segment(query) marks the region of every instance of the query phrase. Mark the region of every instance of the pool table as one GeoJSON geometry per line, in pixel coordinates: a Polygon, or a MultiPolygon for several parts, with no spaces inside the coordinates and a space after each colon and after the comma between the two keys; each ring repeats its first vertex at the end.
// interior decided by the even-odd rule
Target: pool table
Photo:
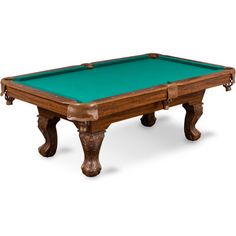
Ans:
{"type": "Polygon", "coordinates": [[[51,70],[1,79],[1,94],[5,95],[6,103],[10,106],[15,98],[38,106],[38,126],[45,139],[45,143],[39,147],[39,153],[45,157],[53,156],[57,148],[57,136],[56,125],[61,118],[73,122],[77,128],[84,152],[84,161],[81,168],[83,173],[90,177],[98,175],[102,169],[99,160],[99,153],[106,129],[113,123],[140,115],[142,125],[150,127],[156,123],[155,111],[182,104],[186,111],[184,129],[186,138],[192,141],[199,139],[201,134],[195,126],[203,111],[202,102],[205,90],[212,87],[223,85],[228,92],[235,81],[235,72],[234,68],[217,65],[153,53],[149,54],[84,64],[51,70]]]}

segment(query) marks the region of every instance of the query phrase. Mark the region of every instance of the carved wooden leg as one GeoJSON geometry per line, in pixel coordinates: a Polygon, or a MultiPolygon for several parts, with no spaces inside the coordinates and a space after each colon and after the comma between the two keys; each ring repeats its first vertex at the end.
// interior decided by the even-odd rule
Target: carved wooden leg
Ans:
{"type": "Polygon", "coordinates": [[[83,172],[86,176],[91,177],[95,176],[99,174],[101,170],[101,165],[99,161],[99,153],[100,149],[104,136],[105,131],[101,131],[99,132],[94,133],[84,132],[80,132],[79,136],[83,147],[84,153],[84,162],[81,167],[83,172]]]}
{"type": "Polygon", "coordinates": [[[49,157],[54,155],[56,151],[57,147],[57,136],[56,125],[60,118],[56,117],[54,114],[54,113],[48,111],[41,108],[38,108],[39,112],[38,121],[38,127],[42,133],[45,139],[45,143],[41,146],[38,149],[40,154],[45,157],[49,157]]]}
{"type": "Polygon", "coordinates": [[[203,112],[203,109],[202,102],[195,104],[191,104],[187,103],[183,104],[184,109],[185,107],[186,112],[185,123],[184,127],[185,135],[188,140],[194,141],[199,139],[201,135],[200,131],[197,130],[195,126],[196,123],[201,116],[203,112]]]}
{"type": "Polygon", "coordinates": [[[144,114],[140,120],[141,120],[142,125],[149,127],[153,126],[155,124],[156,120],[155,113],[153,112],[154,113],[144,114]]]}

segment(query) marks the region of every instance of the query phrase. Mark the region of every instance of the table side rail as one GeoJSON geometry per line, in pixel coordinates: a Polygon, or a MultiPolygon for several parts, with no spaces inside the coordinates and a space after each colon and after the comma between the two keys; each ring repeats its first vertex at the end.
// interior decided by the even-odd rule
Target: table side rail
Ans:
{"type": "MultiPolygon", "coordinates": [[[[112,123],[118,122],[127,119],[143,115],[143,114],[147,114],[152,113],[156,111],[161,110],[165,107],[162,101],[157,101],[159,102],[154,102],[149,104],[140,106],[133,108],[131,108],[121,112],[111,114],[100,119],[95,121],[90,122],[89,127],[88,125],[89,132],[97,132],[100,130],[106,129],[112,123]]],[[[194,104],[199,102],[199,98],[203,99],[202,98],[204,94],[205,90],[200,91],[175,98],[170,105],[170,107],[186,103],[194,104]]]]}
{"type": "MultiPolygon", "coordinates": [[[[68,99],[22,85],[16,83],[10,78],[1,80],[2,88],[2,94],[4,93],[10,97],[16,98],[53,111],[67,117],[69,120],[84,121],[91,121],[117,113],[129,110],[138,107],[154,103],[154,102],[165,101],[168,99],[168,91],[169,85],[162,85],[116,96],[98,100],[88,103],[79,103],[73,100],[68,99]]],[[[223,71],[213,74],[170,83],[176,87],[176,93],[178,97],[200,91],[212,87],[226,84],[232,82],[235,73],[234,69],[230,68],[223,71]]]]}
{"type": "MultiPolygon", "coordinates": [[[[168,85],[162,85],[151,88],[147,89],[138,91],[133,93],[129,93],[122,95],[117,96],[94,101],[98,107],[98,113],[99,117],[103,117],[111,114],[115,112],[121,112],[127,110],[131,108],[149,104],[155,102],[168,100],[168,85]]],[[[170,84],[177,86],[177,90],[178,96],[182,96],[203,90],[228,83],[232,80],[232,73],[227,71],[223,71],[216,74],[194,78],[186,80],[178,81],[170,84]]]]}

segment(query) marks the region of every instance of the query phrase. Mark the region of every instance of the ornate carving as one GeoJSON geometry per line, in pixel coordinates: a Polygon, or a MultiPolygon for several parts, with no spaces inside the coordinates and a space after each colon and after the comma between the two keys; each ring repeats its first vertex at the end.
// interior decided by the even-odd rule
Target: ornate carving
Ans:
{"type": "Polygon", "coordinates": [[[155,124],[156,120],[155,113],[153,112],[154,113],[144,114],[140,120],[141,120],[142,125],[149,127],[153,126],[155,124]]]}
{"type": "Polygon", "coordinates": [[[101,131],[101,132],[92,133],[82,132],[79,134],[82,145],[84,152],[84,162],[81,167],[82,171],[86,176],[91,177],[95,176],[99,174],[101,170],[101,165],[99,161],[99,153],[100,149],[104,136],[105,131],[101,131]]]}
{"type": "Polygon", "coordinates": [[[203,108],[202,104],[204,103],[192,104],[187,103],[183,104],[184,109],[185,107],[186,112],[185,123],[184,127],[185,135],[188,140],[194,141],[199,139],[201,135],[200,131],[197,130],[195,126],[198,120],[201,116],[203,112],[203,108]]]}
{"type": "Polygon", "coordinates": [[[49,157],[54,155],[56,151],[57,147],[57,136],[56,125],[60,118],[53,116],[47,115],[44,113],[41,114],[40,109],[39,110],[38,127],[43,135],[45,139],[45,143],[41,146],[38,149],[40,154],[45,157],[49,157]]]}

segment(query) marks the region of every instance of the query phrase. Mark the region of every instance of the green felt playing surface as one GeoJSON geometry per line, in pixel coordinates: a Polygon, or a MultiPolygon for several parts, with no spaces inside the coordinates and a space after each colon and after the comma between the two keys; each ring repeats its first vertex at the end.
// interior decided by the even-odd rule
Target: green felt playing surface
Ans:
{"type": "Polygon", "coordinates": [[[223,67],[214,65],[190,61],[161,55],[157,59],[150,58],[146,55],[139,56],[96,63],[94,63],[94,69],[88,69],[83,66],[78,66],[50,71],[15,77],[15,82],[60,96],[78,101],[84,103],[99,99],[131,92],[180,80],[187,79],[198,76],[215,73],[224,69],[223,67]]]}

